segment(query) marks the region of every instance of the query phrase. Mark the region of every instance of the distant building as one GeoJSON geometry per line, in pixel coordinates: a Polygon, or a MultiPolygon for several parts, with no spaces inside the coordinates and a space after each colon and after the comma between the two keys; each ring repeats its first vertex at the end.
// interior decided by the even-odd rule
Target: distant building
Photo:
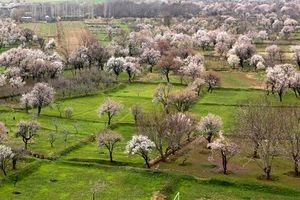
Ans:
{"type": "Polygon", "coordinates": [[[33,20],[33,18],[29,16],[24,16],[22,17],[21,18],[21,22],[32,22],[33,20]]]}

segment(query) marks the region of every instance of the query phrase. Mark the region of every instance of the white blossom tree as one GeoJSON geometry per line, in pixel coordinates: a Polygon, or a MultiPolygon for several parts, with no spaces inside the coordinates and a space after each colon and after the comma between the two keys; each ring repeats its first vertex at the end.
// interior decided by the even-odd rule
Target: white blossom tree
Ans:
{"type": "Polygon", "coordinates": [[[146,136],[142,135],[134,135],[130,141],[129,140],[126,146],[126,153],[128,154],[132,154],[132,155],[136,154],[142,157],[144,160],[148,168],[150,168],[151,167],[149,163],[149,153],[155,148],[155,144],[146,136]]]}
{"type": "Polygon", "coordinates": [[[260,55],[256,54],[252,56],[250,60],[250,65],[251,65],[256,69],[264,69],[264,65],[265,61],[263,57],[260,55]]]}
{"type": "Polygon", "coordinates": [[[189,62],[189,63],[180,68],[180,72],[184,74],[184,75],[192,78],[192,80],[196,80],[194,79],[198,77],[205,72],[205,68],[203,64],[204,63],[197,64],[199,63],[193,62],[189,62]]]}
{"type": "Polygon", "coordinates": [[[8,47],[9,45],[16,44],[16,43],[21,41],[21,36],[22,38],[21,32],[22,30],[16,25],[14,21],[8,18],[6,19],[0,19],[0,49],[5,46],[8,47]]]}
{"type": "Polygon", "coordinates": [[[92,64],[91,63],[89,58],[88,49],[88,48],[83,46],[80,47],[74,50],[71,54],[69,59],[69,63],[74,67],[76,73],[77,68],[79,70],[85,69],[83,68],[88,67],[92,64]]]}
{"type": "Polygon", "coordinates": [[[4,123],[0,122],[0,145],[7,137],[7,132],[8,134],[7,129],[4,123]]]}
{"type": "Polygon", "coordinates": [[[7,174],[6,170],[10,161],[13,157],[14,155],[10,147],[4,146],[5,145],[0,145],[0,167],[4,175],[7,176],[7,174]]]}
{"type": "Polygon", "coordinates": [[[243,69],[244,65],[244,62],[249,60],[255,53],[256,50],[254,45],[251,44],[251,39],[246,36],[241,36],[236,42],[231,50],[231,54],[233,54],[239,57],[240,61],[240,65],[243,69]]]}
{"type": "Polygon", "coordinates": [[[27,94],[23,94],[20,99],[21,106],[24,108],[25,108],[27,114],[32,104],[31,99],[32,101],[31,93],[25,93],[27,94]]]}
{"type": "MultiPolygon", "coordinates": [[[[43,107],[48,105],[52,103],[54,99],[54,95],[55,93],[53,88],[47,84],[45,83],[36,83],[30,93],[26,94],[26,97],[30,99],[27,100],[29,104],[30,102],[30,106],[38,108],[38,116],[40,115],[42,108],[43,107]]],[[[23,97],[22,98],[23,100],[23,97]]]]}
{"type": "Polygon", "coordinates": [[[5,74],[0,74],[0,87],[4,86],[5,84],[6,86],[7,78],[5,74]]]}
{"type": "Polygon", "coordinates": [[[128,75],[128,80],[130,84],[135,77],[136,76],[140,74],[141,72],[139,68],[140,67],[139,64],[139,60],[134,57],[126,57],[125,60],[124,67],[124,71],[126,71],[128,75]]]}
{"type": "Polygon", "coordinates": [[[143,52],[140,57],[142,62],[147,64],[150,65],[149,70],[152,74],[153,68],[158,62],[161,56],[160,52],[152,48],[145,48],[143,52]]]}
{"type": "Polygon", "coordinates": [[[295,46],[291,48],[291,49],[293,53],[293,58],[297,64],[300,69],[300,45],[296,46],[295,46]]]}
{"type": "Polygon", "coordinates": [[[125,60],[123,57],[119,57],[115,58],[116,57],[111,57],[108,61],[106,67],[107,65],[107,68],[109,72],[113,72],[116,76],[117,79],[120,74],[124,69],[124,65],[126,61],[125,60]]]}
{"type": "Polygon", "coordinates": [[[6,72],[9,77],[8,78],[18,77],[21,76],[22,80],[27,79],[31,77],[33,80],[47,78],[55,78],[58,74],[62,73],[64,65],[63,66],[62,58],[54,51],[52,54],[44,52],[39,49],[17,48],[12,48],[5,52],[0,55],[0,64],[7,68],[6,72]]]}
{"type": "Polygon", "coordinates": [[[189,86],[190,88],[196,92],[199,97],[206,83],[204,79],[200,78],[196,78],[189,86]]]}
{"type": "Polygon", "coordinates": [[[105,114],[107,115],[108,119],[107,125],[111,125],[111,121],[114,116],[120,113],[123,108],[122,104],[109,98],[107,98],[104,102],[99,108],[98,110],[98,114],[101,116],[105,114]]]}
{"type": "Polygon", "coordinates": [[[217,137],[219,133],[222,128],[222,121],[220,117],[216,115],[209,113],[209,114],[202,118],[199,123],[197,127],[197,129],[206,139],[208,143],[210,143],[217,137]]]}
{"type": "Polygon", "coordinates": [[[282,62],[282,52],[280,48],[276,45],[272,45],[267,47],[266,47],[265,51],[266,51],[268,55],[268,59],[269,61],[272,65],[276,64],[277,60],[278,61],[282,62]]]}
{"type": "Polygon", "coordinates": [[[203,50],[207,50],[212,44],[211,38],[209,36],[207,30],[198,30],[193,36],[194,42],[195,40],[196,46],[197,46],[201,47],[203,50]]]}
{"type": "MultiPolygon", "coordinates": [[[[266,81],[267,89],[271,88],[272,93],[276,92],[279,96],[281,102],[282,100],[283,94],[290,85],[293,77],[295,74],[295,68],[293,65],[289,64],[283,64],[281,65],[275,65],[272,69],[271,67],[267,68],[267,76],[266,74],[267,79],[266,81]]],[[[268,92],[269,94],[269,89],[268,92]]]]}
{"type": "Polygon", "coordinates": [[[231,54],[228,56],[227,62],[228,60],[228,64],[234,68],[238,67],[240,63],[240,59],[237,55],[231,54]]]}

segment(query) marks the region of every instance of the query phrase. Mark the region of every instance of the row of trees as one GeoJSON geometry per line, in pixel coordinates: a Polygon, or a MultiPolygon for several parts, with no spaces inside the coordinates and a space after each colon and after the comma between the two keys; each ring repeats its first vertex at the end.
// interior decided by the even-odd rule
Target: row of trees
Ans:
{"type": "Polygon", "coordinates": [[[300,114],[300,110],[298,106],[282,107],[277,107],[265,99],[262,100],[250,101],[237,112],[236,125],[236,131],[243,139],[245,146],[249,144],[253,146],[252,156],[259,165],[265,174],[267,179],[271,179],[272,168],[274,159],[280,155],[287,156],[293,161],[294,167],[294,175],[299,176],[300,140],[299,124],[300,114]]]}
{"type": "MultiPolygon", "coordinates": [[[[185,141],[190,141],[196,136],[204,137],[207,141],[207,147],[212,150],[213,155],[221,155],[223,169],[223,173],[227,173],[228,169],[227,164],[230,159],[242,150],[248,152],[249,148],[242,149],[228,137],[223,134],[222,127],[222,120],[218,116],[211,114],[206,115],[199,121],[194,117],[180,112],[164,113],[156,112],[145,114],[139,106],[133,106],[131,110],[137,125],[139,134],[132,137],[126,147],[126,152],[132,154],[138,154],[144,159],[147,166],[150,167],[149,160],[149,154],[152,150],[156,150],[160,155],[161,159],[165,160],[170,154],[174,153],[181,148],[185,141]]],[[[277,107],[273,105],[265,99],[262,100],[250,101],[243,106],[236,112],[235,129],[238,137],[236,137],[238,141],[242,140],[241,145],[253,145],[253,150],[252,155],[255,161],[265,174],[265,178],[271,179],[272,166],[274,158],[280,155],[288,155],[294,163],[294,174],[299,177],[299,161],[300,155],[299,136],[299,108],[294,106],[286,107],[277,107]]],[[[112,162],[113,145],[122,140],[121,136],[110,131],[105,130],[97,140],[100,146],[104,146],[109,149],[112,162]],[[110,142],[110,145],[104,144],[104,141],[110,142]]],[[[212,162],[212,156],[208,159],[212,162]]]]}

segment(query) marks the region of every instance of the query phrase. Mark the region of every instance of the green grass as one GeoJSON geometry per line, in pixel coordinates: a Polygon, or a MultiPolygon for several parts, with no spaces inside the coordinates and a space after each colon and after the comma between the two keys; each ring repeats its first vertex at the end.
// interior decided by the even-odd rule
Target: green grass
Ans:
{"type": "Polygon", "coordinates": [[[8,185],[0,189],[0,196],[5,197],[5,199],[26,199],[30,198],[35,200],[48,198],[46,199],[71,199],[75,200],[88,199],[92,199],[91,187],[98,181],[105,183],[106,186],[97,194],[97,198],[106,199],[150,199],[152,193],[158,190],[168,179],[167,175],[149,172],[128,170],[109,167],[85,167],[73,165],[50,163],[48,164],[44,164],[36,171],[27,177],[18,182],[15,187],[8,185]],[[12,194],[13,191],[22,192],[18,195],[12,194]],[[55,179],[56,182],[50,181],[55,179]],[[35,187],[27,187],[30,185],[35,187]]]}
{"type": "Polygon", "coordinates": [[[90,199],[92,195],[91,189],[97,181],[105,185],[96,194],[97,199],[134,199],[145,200],[150,198],[154,192],[160,191],[167,195],[168,199],[173,199],[176,193],[180,192],[180,199],[280,199],[296,199],[300,197],[300,191],[295,189],[289,189],[285,187],[272,186],[262,183],[227,181],[220,179],[197,180],[191,177],[178,174],[135,169],[103,166],[104,165],[88,165],[72,163],[43,163],[40,168],[17,182],[15,187],[11,184],[7,184],[0,189],[0,196],[5,196],[6,199],[44,199],[46,195],[48,199],[90,199]],[[13,194],[18,191],[21,194],[13,194]],[[27,187],[34,184],[34,187],[27,187]]]}
{"type": "Polygon", "coordinates": [[[57,34],[56,23],[39,22],[35,23],[23,23],[19,25],[23,28],[28,28],[32,30],[37,34],[45,38],[56,38],[57,36],[57,34]]]}
{"type": "MultiPolygon", "coordinates": [[[[124,139],[121,142],[117,143],[114,149],[113,157],[115,161],[114,165],[134,166],[137,167],[144,167],[144,162],[142,158],[137,155],[127,155],[125,152],[125,147],[128,140],[130,140],[133,134],[136,134],[137,130],[133,125],[129,124],[121,124],[116,127],[113,130],[122,135],[124,139]]],[[[65,156],[62,157],[63,160],[69,160],[74,161],[74,160],[87,162],[91,162],[107,164],[111,164],[109,161],[109,157],[108,152],[106,148],[98,148],[96,142],[92,142],[86,145],[85,145],[80,148],[73,151],[65,156]]],[[[150,155],[151,158],[155,158],[157,155],[155,152],[150,155]]]]}

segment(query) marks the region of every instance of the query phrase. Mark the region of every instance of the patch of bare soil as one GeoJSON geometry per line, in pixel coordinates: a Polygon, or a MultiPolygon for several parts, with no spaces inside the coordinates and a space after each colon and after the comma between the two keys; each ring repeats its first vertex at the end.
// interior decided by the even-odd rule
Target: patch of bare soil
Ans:
{"type": "Polygon", "coordinates": [[[167,198],[167,197],[159,192],[155,192],[151,198],[151,200],[166,200],[167,198]]]}
{"type": "Polygon", "coordinates": [[[65,46],[66,44],[68,48],[70,52],[71,52],[76,49],[81,45],[81,37],[83,33],[87,31],[86,29],[81,27],[76,24],[72,24],[67,27],[64,28],[64,36],[65,46]]]}
{"type": "Polygon", "coordinates": [[[255,76],[255,74],[251,73],[247,73],[246,76],[252,84],[253,84],[254,88],[260,89],[264,89],[264,85],[263,81],[258,80],[255,76]]]}

